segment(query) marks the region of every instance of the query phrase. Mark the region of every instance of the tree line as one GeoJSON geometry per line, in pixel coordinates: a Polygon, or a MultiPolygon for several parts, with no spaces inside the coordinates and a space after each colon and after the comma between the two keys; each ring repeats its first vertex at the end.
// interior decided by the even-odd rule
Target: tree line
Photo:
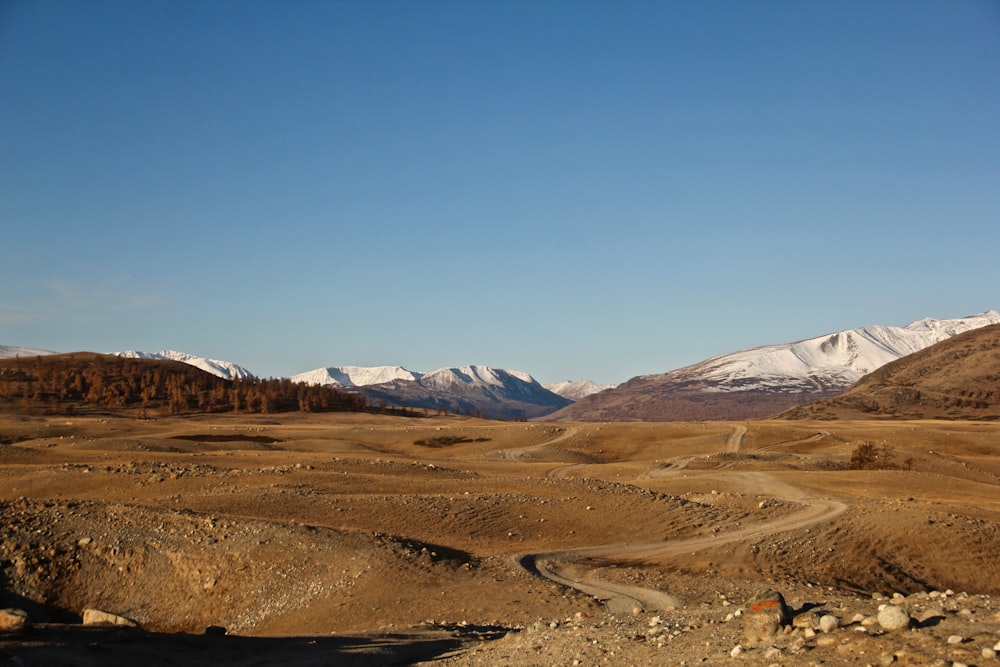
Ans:
{"type": "Polygon", "coordinates": [[[28,413],[60,413],[99,409],[136,409],[141,415],[232,412],[265,414],[283,412],[365,411],[370,409],[367,398],[360,394],[344,392],[332,387],[295,383],[287,379],[251,379],[227,380],[180,362],[123,358],[109,355],[77,353],[71,354],[0,360],[0,403],[6,408],[28,413]]]}

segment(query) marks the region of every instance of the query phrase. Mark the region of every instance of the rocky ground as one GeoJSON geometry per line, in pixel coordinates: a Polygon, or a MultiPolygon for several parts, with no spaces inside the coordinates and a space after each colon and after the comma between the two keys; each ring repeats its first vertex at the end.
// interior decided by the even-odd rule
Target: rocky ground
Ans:
{"type": "Polygon", "coordinates": [[[993,665],[1000,640],[1000,469],[997,425],[938,423],[579,425],[508,424],[452,418],[409,419],[343,415],[273,419],[228,417],[156,420],[10,418],[0,426],[0,607],[16,611],[0,616],[0,665],[233,664],[410,664],[491,665],[696,664],[795,665],[993,665]],[[878,470],[849,470],[847,464],[859,441],[891,446],[894,465],[878,470]],[[120,625],[83,625],[86,608],[110,612],[120,625]]]}

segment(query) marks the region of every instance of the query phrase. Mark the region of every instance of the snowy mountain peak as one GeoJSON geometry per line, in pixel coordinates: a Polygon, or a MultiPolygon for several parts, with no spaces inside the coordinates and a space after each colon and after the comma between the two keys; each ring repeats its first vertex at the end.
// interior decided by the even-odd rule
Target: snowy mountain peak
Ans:
{"type": "Polygon", "coordinates": [[[845,388],[867,374],[889,362],[920,350],[962,332],[1000,322],[1000,312],[988,311],[978,315],[948,320],[925,318],[905,327],[885,326],[869,326],[837,332],[789,344],[759,347],[719,356],[670,373],[710,383],[713,391],[743,391],[757,389],[779,388],[784,391],[806,391],[838,387],[845,388]]]}
{"type": "Polygon", "coordinates": [[[587,379],[575,381],[565,381],[550,383],[543,385],[548,390],[570,400],[575,401],[587,396],[618,386],[614,384],[599,384],[587,379]]]}
{"type": "Polygon", "coordinates": [[[437,386],[445,386],[453,384],[464,384],[488,386],[503,386],[509,383],[511,377],[524,383],[538,385],[537,381],[529,374],[519,371],[492,368],[488,366],[471,365],[466,366],[437,369],[426,374],[423,379],[425,383],[437,386]]]}
{"type": "Polygon", "coordinates": [[[176,361],[189,364],[209,373],[225,379],[250,379],[255,377],[249,370],[231,362],[211,359],[173,350],[163,350],[157,353],[152,353],[133,350],[128,350],[120,352],[112,353],[116,356],[127,358],[176,361]]]}
{"type": "Polygon", "coordinates": [[[335,366],[322,368],[302,373],[291,377],[291,381],[315,385],[337,385],[345,387],[359,387],[385,383],[397,380],[416,380],[423,376],[399,366],[360,367],[356,366],[335,366]]]}

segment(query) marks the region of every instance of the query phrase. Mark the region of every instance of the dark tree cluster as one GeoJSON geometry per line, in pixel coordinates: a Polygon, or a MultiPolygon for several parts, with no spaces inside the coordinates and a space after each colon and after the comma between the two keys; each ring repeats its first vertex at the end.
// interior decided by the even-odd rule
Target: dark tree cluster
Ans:
{"type": "Polygon", "coordinates": [[[117,409],[135,409],[141,414],[180,414],[225,412],[266,413],[288,412],[363,411],[368,409],[367,399],[362,395],[343,392],[327,386],[313,386],[282,379],[227,380],[180,362],[123,358],[89,353],[70,354],[0,360],[0,405],[6,410],[15,410],[27,413],[59,413],[117,409]]]}

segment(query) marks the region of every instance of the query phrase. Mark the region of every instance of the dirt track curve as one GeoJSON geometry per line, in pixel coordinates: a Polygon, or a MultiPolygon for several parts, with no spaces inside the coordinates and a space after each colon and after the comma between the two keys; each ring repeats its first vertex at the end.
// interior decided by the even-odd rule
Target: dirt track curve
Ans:
{"type": "MultiPolygon", "coordinates": [[[[770,496],[777,499],[802,504],[802,510],[777,519],[735,528],[719,534],[676,540],[628,544],[610,544],[514,556],[513,560],[521,567],[533,574],[580,591],[604,603],[611,613],[625,613],[635,608],[651,610],[668,610],[679,607],[679,600],[670,594],[642,587],[614,583],[598,579],[580,563],[585,560],[599,558],[603,561],[633,562],[667,558],[719,547],[734,542],[756,539],[781,532],[801,529],[832,520],[847,509],[847,504],[833,499],[814,497],[799,488],[780,481],[763,472],[732,472],[726,474],[729,481],[739,481],[744,493],[770,496]]],[[[742,445],[747,429],[745,425],[735,425],[733,434],[727,439],[726,452],[737,453],[742,445]]],[[[563,471],[569,466],[563,466],[555,470],[563,471]]]]}

